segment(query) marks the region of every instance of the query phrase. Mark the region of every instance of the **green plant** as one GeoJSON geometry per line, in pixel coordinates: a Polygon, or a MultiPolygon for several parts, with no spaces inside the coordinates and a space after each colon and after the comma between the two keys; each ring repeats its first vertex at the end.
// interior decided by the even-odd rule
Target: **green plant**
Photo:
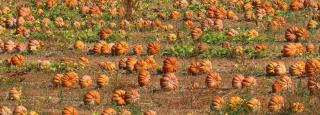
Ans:
{"type": "Polygon", "coordinates": [[[167,49],[161,54],[164,55],[169,55],[183,57],[189,57],[193,55],[193,52],[194,48],[186,45],[184,46],[178,46],[172,47],[168,49],[167,49]]]}

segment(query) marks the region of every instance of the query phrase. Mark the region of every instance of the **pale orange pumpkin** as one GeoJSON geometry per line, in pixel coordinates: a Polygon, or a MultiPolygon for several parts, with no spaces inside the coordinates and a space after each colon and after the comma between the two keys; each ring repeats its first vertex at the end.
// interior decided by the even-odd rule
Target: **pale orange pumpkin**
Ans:
{"type": "Polygon", "coordinates": [[[88,91],[84,96],[84,100],[83,100],[85,104],[92,105],[99,105],[101,100],[101,98],[99,92],[94,90],[90,90],[92,91],[88,91]]]}
{"type": "Polygon", "coordinates": [[[147,52],[152,55],[154,55],[158,53],[158,51],[159,53],[161,49],[160,48],[160,44],[156,41],[149,43],[147,48],[147,52]]]}
{"type": "Polygon", "coordinates": [[[199,63],[197,61],[193,60],[192,60],[190,64],[189,66],[188,64],[187,70],[189,74],[196,75],[200,73],[199,67],[199,63]]]}
{"type": "Polygon", "coordinates": [[[157,112],[152,110],[146,110],[148,111],[144,111],[143,115],[156,115],[157,112]]]}
{"type": "Polygon", "coordinates": [[[115,64],[111,62],[107,62],[109,61],[105,62],[101,62],[97,64],[103,69],[109,71],[114,71],[116,68],[115,64]]]}
{"type": "Polygon", "coordinates": [[[297,55],[297,48],[295,44],[291,43],[284,45],[283,48],[282,52],[284,57],[288,57],[297,55]]]}
{"type": "Polygon", "coordinates": [[[92,78],[90,78],[92,77],[88,75],[84,75],[79,81],[79,84],[81,88],[87,88],[91,86],[92,86],[93,82],[92,78]]]}
{"type": "Polygon", "coordinates": [[[138,72],[141,71],[149,69],[148,68],[148,63],[145,61],[141,59],[139,60],[138,60],[134,66],[134,70],[138,72]]]}
{"type": "Polygon", "coordinates": [[[23,115],[27,114],[27,108],[21,105],[20,106],[16,106],[13,111],[13,115],[23,115]]]}
{"type": "Polygon", "coordinates": [[[125,100],[126,96],[126,91],[125,91],[121,89],[118,89],[114,91],[112,95],[112,100],[116,102],[117,105],[126,105],[127,104],[125,100]]]}
{"type": "Polygon", "coordinates": [[[227,18],[231,20],[238,20],[239,19],[237,15],[231,10],[227,12],[227,18]]]}
{"type": "Polygon", "coordinates": [[[149,70],[153,70],[156,69],[157,65],[157,64],[154,58],[154,55],[150,55],[146,57],[145,60],[147,62],[148,68],[149,70]]]}
{"type": "Polygon", "coordinates": [[[130,104],[135,103],[140,99],[140,95],[138,91],[139,90],[135,88],[131,88],[126,92],[125,97],[125,99],[126,103],[130,104]]]}
{"type": "Polygon", "coordinates": [[[232,87],[235,88],[242,88],[242,82],[244,78],[244,76],[240,74],[237,74],[233,77],[232,82],[232,87]]]}
{"type": "Polygon", "coordinates": [[[69,72],[65,74],[62,78],[62,86],[67,87],[75,87],[76,84],[78,80],[78,74],[74,72],[69,72]]]}
{"type": "Polygon", "coordinates": [[[80,13],[83,14],[88,14],[90,11],[90,7],[86,6],[84,6],[80,8],[80,13]]]}
{"type": "Polygon", "coordinates": [[[274,97],[273,95],[269,101],[268,106],[269,111],[272,112],[278,112],[282,110],[284,106],[285,102],[284,104],[284,98],[283,97],[278,95],[274,95],[274,97]]]}
{"type": "Polygon", "coordinates": [[[252,76],[249,76],[245,77],[242,81],[242,85],[243,89],[245,87],[254,87],[258,84],[257,83],[256,79],[252,76]]]}
{"type": "Polygon", "coordinates": [[[9,94],[9,100],[20,100],[22,93],[23,92],[19,89],[15,87],[14,87],[10,89],[9,94]]]}
{"type": "Polygon", "coordinates": [[[177,89],[178,85],[178,79],[175,75],[174,73],[167,73],[163,74],[163,76],[160,80],[160,84],[161,88],[168,91],[177,89]]]}
{"type": "Polygon", "coordinates": [[[103,28],[100,32],[100,38],[101,40],[105,40],[112,34],[112,30],[109,28],[103,28]]]}
{"type": "Polygon", "coordinates": [[[78,4],[78,0],[64,0],[64,2],[68,7],[72,7],[78,4]]]}
{"type": "Polygon", "coordinates": [[[197,48],[197,52],[202,53],[208,50],[209,48],[209,46],[208,45],[204,43],[200,43],[197,48]]]}
{"type": "Polygon", "coordinates": [[[289,71],[292,76],[302,76],[305,72],[305,62],[303,61],[298,61],[296,62],[290,66],[289,71]]]}
{"type": "Polygon", "coordinates": [[[53,78],[51,82],[52,82],[52,84],[56,86],[60,86],[62,83],[62,79],[64,75],[62,74],[56,74],[53,78]]]}
{"type": "Polygon", "coordinates": [[[211,109],[218,110],[222,110],[222,109],[224,105],[224,99],[222,97],[218,96],[214,96],[212,101],[211,108],[211,109]]]}
{"type": "Polygon", "coordinates": [[[315,48],[315,47],[312,43],[308,43],[306,46],[306,52],[311,53],[313,53],[315,48]]]}
{"type": "Polygon", "coordinates": [[[63,108],[65,109],[62,110],[62,115],[78,115],[78,111],[76,110],[77,109],[72,106],[67,106],[63,108]]]}
{"type": "Polygon", "coordinates": [[[208,59],[202,59],[199,64],[199,71],[203,73],[207,73],[211,71],[212,69],[212,64],[210,60],[208,59]]]}
{"type": "Polygon", "coordinates": [[[214,22],[214,26],[215,30],[219,31],[223,30],[224,26],[223,25],[223,21],[220,19],[216,19],[214,22]]]}
{"type": "Polygon", "coordinates": [[[184,20],[191,20],[193,16],[193,12],[191,11],[186,11],[184,15],[184,20]]]}
{"type": "Polygon", "coordinates": [[[101,114],[102,115],[117,115],[117,111],[115,109],[107,107],[108,108],[104,108],[101,114]]]}
{"type": "Polygon", "coordinates": [[[267,74],[274,76],[276,76],[286,74],[286,67],[283,61],[279,61],[277,62],[273,62],[267,65],[266,70],[267,74]]]}
{"type": "Polygon", "coordinates": [[[1,105],[0,108],[0,114],[5,115],[11,115],[13,113],[12,110],[11,111],[8,107],[4,106],[1,105]]]}
{"type": "Polygon", "coordinates": [[[107,75],[101,74],[103,75],[99,75],[99,77],[97,79],[97,84],[100,88],[105,87],[109,84],[109,77],[107,75]]]}
{"type": "Polygon", "coordinates": [[[30,40],[28,43],[28,49],[31,51],[37,51],[41,45],[42,44],[41,41],[37,40],[30,40]]]}
{"type": "Polygon", "coordinates": [[[192,37],[195,38],[199,38],[203,33],[202,29],[198,28],[194,28],[191,32],[192,37]]]}
{"type": "Polygon", "coordinates": [[[293,11],[295,11],[299,10],[305,6],[302,5],[304,4],[299,1],[299,0],[296,0],[292,1],[290,5],[290,9],[293,11]]]}
{"type": "Polygon", "coordinates": [[[9,52],[13,52],[16,46],[16,45],[13,41],[9,40],[6,42],[5,42],[3,47],[4,49],[4,51],[9,52]]]}
{"type": "Polygon", "coordinates": [[[121,42],[117,42],[112,46],[112,50],[113,54],[119,55],[123,55],[128,53],[129,46],[128,43],[127,43],[123,41],[119,41],[121,42]]]}
{"type": "Polygon", "coordinates": [[[135,45],[133,48],[133,53],[136,55],[140,55],[144,53],[144,49],[142,45],[135,45]]]}
{"type": "Polygon", "coordinates": [[[18,11],[18,15],[23,17],[30,16],[32,13],[30,8],[29,7],[25,7],[21,6],[23,7],[19,7],[18,11]]]}
{"type": "Polygon", "coordinates": [[[123,58],[119,60],[118,65],[119,69],[126,69],[127,65],[126,64],[128,58],[123,58]]]}
{"type": "Polygon", "coordinates": [[[208,73],[208,74],[206,78],[206,83],[208,88],[219,87],[219,86],[221,83],[222,78],[221,77],[219,73],[214,72],[212,73],[208,73]]]}
{"type": "Polygon", "coordinates": [[[177,59],[175,58],[177,57],[168,57],[164,59],[163,63],[163,67],[162,68],[164,72],[164,73],[168,73],[175,72],[177,71],[179,66],[178,63],[179,63],[177,59]]]}
{"type": "Polygon", "coordinates": [[[282,76],[281,78],[275,81],[272,87],[272,91],[273,93],[277,93],[281,92],[285,90],[289,90],[292,86],[292,81],[290,77],[286,76],[282,76]]]}
{"type": "Polygon", "coordinates": [[[308,80],[308,85],[307,83],[308,87],[308,91],[309,90],[311,94],[316,94],[317,91],[318,93],[320,89],[320,85],[317,81],[317,78],[313,77],[310,77],[308,80]]]}
{"type": "Polygon", "coordinates": [[[307,76],[310,77],[316,76],[317,73],[320,67],[320,64],[318,60],[316,59],[311,59],[307,61],[305,65],[305,71],[307,76]]]}
{"type": "Polygon", "coordinates": [[[56,6],[57,4],[57,0],[48,0],[46,3],[47,8],[52,8],[56,6]]]}
{"type": "Polygon", "coordinates": [[[259,45],[258,43],[255,47],[256,50],[266,50],[267,48],[265,44],[261,43],[259,45]]]}
{"type": "Polygon", "coordinates": [[[139,60],[133,57],[129,57],[128,59],[127,57],[126,66],[126,70],[131,71],[133,71],[135,67],[134,68],[135,65],[138,61],[139,60]]]}
{"type": "Polygon", "coordinates": [[[229,31],[226,32],[227,35],[231,36],[235,36],[239,35],[239,32],[236,30],[231,28],[227,30],[229,31]]]}

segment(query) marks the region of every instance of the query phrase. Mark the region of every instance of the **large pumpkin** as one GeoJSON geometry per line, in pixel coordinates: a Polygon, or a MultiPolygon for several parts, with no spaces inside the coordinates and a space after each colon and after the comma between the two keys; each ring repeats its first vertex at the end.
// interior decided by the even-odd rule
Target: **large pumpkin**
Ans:
{"type": "Polygon", "coordinates": [[[65,74],[62,79],[62,86],[67,87],[75,87],[76,84],[78,80],[78,74],[74,72],[69,72],[65,74]]]}
{"type": "Polygon", "coordinates": [[[215,73],[209,73],[207,76],[206,81],[207,87],[211,88],[214,87],[219,87],[219,86],[221,83],[222,78],[221,77],[219,73],[213,72],[215,73]]]}
{"type": "Polygon", "coordinates": [[[178,85],[178,79],[175,75],[174,73],[168,73],[164,74],[162,78],[160,80],[160,84],[162,89],[170,91],[170,90],[174,90],[177,89],[178,85]]]}

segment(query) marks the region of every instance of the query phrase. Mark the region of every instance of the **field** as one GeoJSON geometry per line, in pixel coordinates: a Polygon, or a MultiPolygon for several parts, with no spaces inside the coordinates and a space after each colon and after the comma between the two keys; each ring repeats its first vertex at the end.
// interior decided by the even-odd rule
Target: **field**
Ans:
{"type": "Polygon", "coordinates": [[[315,115],[320,114],[320,48],[319,44],[320,30],[320,2],[316,0],[0,0],[0,115],[117,115],[248,115],[280,114],[285,115],[298,114],[305,115],[315,115]]]}

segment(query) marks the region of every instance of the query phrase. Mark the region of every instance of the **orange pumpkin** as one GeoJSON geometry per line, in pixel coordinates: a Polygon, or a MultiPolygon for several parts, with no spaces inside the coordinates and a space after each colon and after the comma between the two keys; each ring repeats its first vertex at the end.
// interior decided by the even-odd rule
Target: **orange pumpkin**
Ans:
{"type": "Polygon", "coordinates": [[[310,53],[314,53],[313,52],[315,48],[315,47],[312,43],[308,43],[306,46],[306,52],[310,53]]]}
{"type": "Polygon", "coordinates": [[[78,74],[74,72],[69,72],[65,74],[62,78],[62,86],[67,87],[75,87],[76,84],[78,80],[78,74]]]}
{"type": "Polygon", "coordinates": [[[274,97],[273,95],[269,101],[268,106],[269,111],[274,112],[278,112],[282,110],[284,106],[284,98],[283,97],[278,95],[274,95],[274,97]]]}
{"type": "Polygon", "coordinates": [[[232,87],[235,88],[242,88],[242,82],[244,78],[244,76],[240,74],[238,74],[234,76],[232,80],[232,87]]]}
{"type": "Polygon", "coordinates": [[[197,48],[197,51],[200,53],[202,53],[208,50],[209,48],[209,46],[208,45],[204,43],[200,43],[197,48]]]}
{"type": "Polygon", "coordinates": [[[298,61],[296,62],[290,66],[289,71],[292,76],[302,76],[305,72],[305,62],[303,61],[298,61]]]}
{"type": "Polygon", "coordinates": [[[227,18],[231,20],[238,20],[239,19],[237,15],[231,10],[227,12],[227,18]]]}
{"type": "Polygon", "coordinates": [[[285,90],[289,90],[292,86],[292,81],[290,77],[286,76],[282,76],[281,78],[275,81],[273,85],[272,90],[273,93],[277,93],[281,92],[285,90]]]}
{"type": "Polygon", "coordinates": [[[62,83],[62,79],[64,75],[62,74],[57,74],[53,77],[52,82],[52,84],[56,86],[60,86],[62,83]]]}
{"type": "Polygon", "coordinates": [[[308,79],[308,85],[307,83],[308,87],[308,91],[309,90],[311,94],[316,94],[316,91],[317,93],[320,89],[320,85],[318,82],[317,84],[317,79],[314,77],[312,77],[308,79]]]}
{"type": "Polygon", "coordinates": [[[100,96],[99,92],[98,92],[94,90],[90,90],[92,91],[87,92],[84,97],[84,103],[90,105],[99,105],[101,100],[100,97],[100,96]]]}
{"type": "Polygon", "coordinates": [[[57,0],[48,0],[46,3],[47,8],[52,8],[57,5],[57,0]]]}
{"type": "Polygon", "coordinates": [[[130,90],[129,88],[129,92],[128,90],[125,95],[125,99],[126,103],[130,104],[131,102],[131,104],[136,102],[140,99],[140,95],[137,89],[133,88],[131,88],[130,90]]]}
{"type": "Polygon", "coordinates": [[[74,48],[79,50],[83,50],[85,46],[84,42],[80,41],[82,40],[77,40],[74,45],[74,48]]]}
{"type": "Polygon", "coordinates": [[[155,69],[157,66],[157,64],[154,58],[154,55],[149,55],[151,56],[147,56],[145,59],[146,63],[147,61],[148,69],[150,70],[155,69]]]}
{"type": "Polygon", "coordinates": [[[37,40],[30,40],[28,43],[28,47],[30,51],[34,51],[38,50],[41,45],[41,41],[37,40]]]}
{"type": "Polygon", "coordinates": [[[292,3],[291,1],[290,8],[293,12],[294,11],[301,10],[299,9],[303,8],[303,3],[302,3],[298,0],[294,0],[292,3]]]}
{"type": "Polygon", "coordinates": [[[196,75],[200,73],[199,67],[199,63],[197,61],[193,60],[192,60],[190,64],[187,68],[187,70],[189,74],[196,75]]]}
{"type": "Polygon", "coordinates": [[[212,64],[210,60],[206,59],[202,59],[199,64],[199,68],[200,72],[205,73],[207,73],[211,71],[212,69],[212,64]]]}
{"type": "Polygon", "coordinates": [[[6,42],[5,42],[3,47],[4,49],[4,51],[9,52],[13,52],[15,49],[16,45],[13,41],[9,40],[6,42]]]}
{"type": "Polygon", "coordinates": [[[119,60],[118,65],[119,69],[126,69],[127,65],[126,67],[126,63],[128,58],[123,58],[119,60]]]}
{"type": "Polygon", "coordinates": [[[24,56],[20,55],[16,55],[12,57],[11,56],[9,63],[13,65],[20,65],[24,63],[24,58],[25,60],[24,56]]]}
{"type": "Polygon", "coordinates": [[[307,76],[310,77],[316,76],[317,73],[320,67],[320,64],[318,60],[316,59],[311,59],[307,61],[305,65],[305,71],[307,76]]]}
{"type": "Polygon", "coordinates": [[[62,110],[62,115],[78,115],[78,111],[72,106],[68,106],[64,107],[63,112],[62,110]]]}
{"type": "Polygon", "coordinates": [[[146,110],[148,111],[144,111],[143,115],[156,115],[156,111],[150,110],[146,110]]]}
{"type": "Polygon", "coordinates": [[[282,52],[284,57],[286,57],[295,56],[297,53],[297,48],[295,44],[291,43],[284,45],[283,48],[282,52]]]}
{"type": "Polygon", "coordinates": [[[150,82],[151,78],[150,77],[150,73],[148,71],[144,70],[143,71],[139,71],[138,78],[138,82],[141,87],[147,86],[150,82]]]}
{"type": "Polygon", "coordinates": [[[180,13],[177,11],[173,11],[172,13],[171,11],[170,18],[174,20],[175,20],[179,19],[180,13]]]}
{"type": "Polygon", "coordinates": [[[139,55],[144,53],[144,49],[142,45],[135,45],[133,48],[133,52],[135,55],[139,55]]]}
{"type": "Polygon", "coordinates": [[[112,46],[112,50],[113,54],[120,55],[127,54],[128,52],[129,47],[128,43],[124,42],[125,41],[121,41],[116,43],[112,46]]]}
{"type": "Polygon", "coordinates": [[[86,6],[84,6],[80,8],[80,13],[83,14],[88,14],[90,11],[90,7],[86,6]]]}
{"type": "Polygon", "coordinates": [[[84,76],[79,80],[79,84],[81,88],[87,88],[91,86],[92,86],[93,81],[91,77],[91,76],[86,75],[84,76]]]}
{"type": "Polygon", "coordinates": [[[110,62],[101,62],[97,64],[103,69],[108,71],[112,71],[116,69],[116,67],[114,63],[110,62]]]}
{"type": "Polygon", "coordinates": [[[116,102],[117,105],[126,105],[126,100],[125,102],[126,95],[126,91],[125,91],[121,89],[118,89],[114,91],[112,95],[112,100],[116,102]]]}
{"type": "Polygon", "coordinates": [[[101,40],[105,40],[112,34],[112,30],[109,28],[103,28],[100,32],[100,38],[101,40]]]}
{"type": "Polygon", "coordinates": [[[165,73],[161,79],[160,80],[160,84],[161,88],[168,91],[177,89],[178,85],[178,80],[174,73],[165,73]]]}
{"type": "Polygon", "coordinates": [[[184,15],[184,19],[187,20],[191,20],[193,16],[193,12],[191,11],[186,11],[184,15]]]}
{"type": "Polygon", "coordinates": [[[135,67],[134,68],[135,65],[138,61],[139,60],[133,57],[129,57],[128,59],[127,57],[126,66],[126,70],[131,71],[133,71],[135,67]]]}
{"type": "Polygon", "coordinates": [[[100,74],[98,78],[97,79],[97,85],[101,88],[107,86],[109,83],[109,77],[103,74],[101,76],[100,74]]]}
{"type": "Polygon", "coordinates": [[[258,44],[255,46],[256,51],[257,50],[265,50],[267,48],[266,45],[265,45],[262,43],[258,44]]]}
{"type": "Polygon", "coordinates": [[[231,28],[229,29],[228,30],[226,33],[228,36],[235,36],[239,35],[239,32],[236,30],[231,28]]]}
{"type": "Polygon", "coordinates": [[[148,63],[145,61],[141,59],[139,60],[138,60],[134,66],[135,71],[139,71],[137,72],[141,71],[149,69],[148,68],[148,63]]]}
{"type": "Polygon", "coordinates": [[[152,42],[148,44],[147,51],[149,54],[154,55],[158,53],[158,51],[159,53],[161,49],[160,48],[160,44],[159,43],[155,41],[156,42],[152,42]]]}
{"type": "Polygon", "coordinates": [[[213,72],[215,73],[209,73],[206,78],[206,83],[208,88],[216,87],[220,87],[219,86],[221,83],[222,78],[221,77],[219,73],[213,72]]]}
{"type": "Polygon", "coordinates": [[[164,59],[163,63],[163,67],[162,68],[165,73],[167,73],[176,72],[178,70],[179,64],[178,66],[178,62],[176,58],[177,57],[168,57],[164,59]]]}
{"type": "Polygon", "coordinates": [[[4,106],[1,105],[0,108],[0,113],[4,115],[11,115],[12,113],[12,112],[8,107],[4,106]]]}
{"type": "Polygon", "coordinates": [[[192,37],[195,38],[199,38],[203,33],[202,29],[198,28],[194,28],[191,32],[192,37]]]}
{"type": "Polygon", "coordinates": [[[211,108],[211,109],[218,110],[222,110],[224,103],[224,99],[222,97],[218,96],[214,96],[212,101],[211,108]]]}
{"type": "Polygon", "coordinates": [[[21,94],[22,96],[22,91],[18,89],[15,87],[14,87],[10,89],[9,94],[9,100],[20,100],[21,94]]]}
{"type": "Polygon", "coordinates": [[[288,41],[296,41],[305,40],[308,36],[308,32],[307,30],[303,28],[299,28],[295,26],[292,26],[286,30],[285,35],[285,39],[288,41]]]}
{"type": "Polygon", "coordinates": [[[64,2],[68,7],[72,7],[76,5],[77,5],[78,1],[79,0],[64,0],[64,2]]]}
{"type": "Polygon", "coordinates": [[[277,62],[273,62],[267,65],[266,70],[267,74],[274,76],[276,76],[286,74],[286,69],[285,65],[283,61],[279,61],[277,62]]]}
{"type": "Polygon", "coordinates": [[[308,29],[316,29],[319,24],[317,21],[312,19],[313,20],[309,20],[308,25],[307,24],[308,29]]]}
{"type": "Polygon", "coordinates": [[[223,25],[223,21],[220,19],[216,19],[214,22],[214,28],[218,31],[219,31],[223,30],[224,26],[223,25]]]}
{"type": "Polygon", "coordinates": [[[115,109],[111,108],[104,108],[102,113],[100,114],[103,115],[117,115],[117,111],[115,109]]]}
{"type": "Polygon", "coordinates": [[[13,115],[23,115],[27,114],[27,108],[21,105],[19,106],[17,106],[14,108],[13,115]]]}
{"type": "Polygon", "coordinates": [[[257,83],[256,79],[252,76],[249,76],[245,77],[242,81],[242,85],[243,89],[245,87],[254,87],[258,84],[257,83]]]}

